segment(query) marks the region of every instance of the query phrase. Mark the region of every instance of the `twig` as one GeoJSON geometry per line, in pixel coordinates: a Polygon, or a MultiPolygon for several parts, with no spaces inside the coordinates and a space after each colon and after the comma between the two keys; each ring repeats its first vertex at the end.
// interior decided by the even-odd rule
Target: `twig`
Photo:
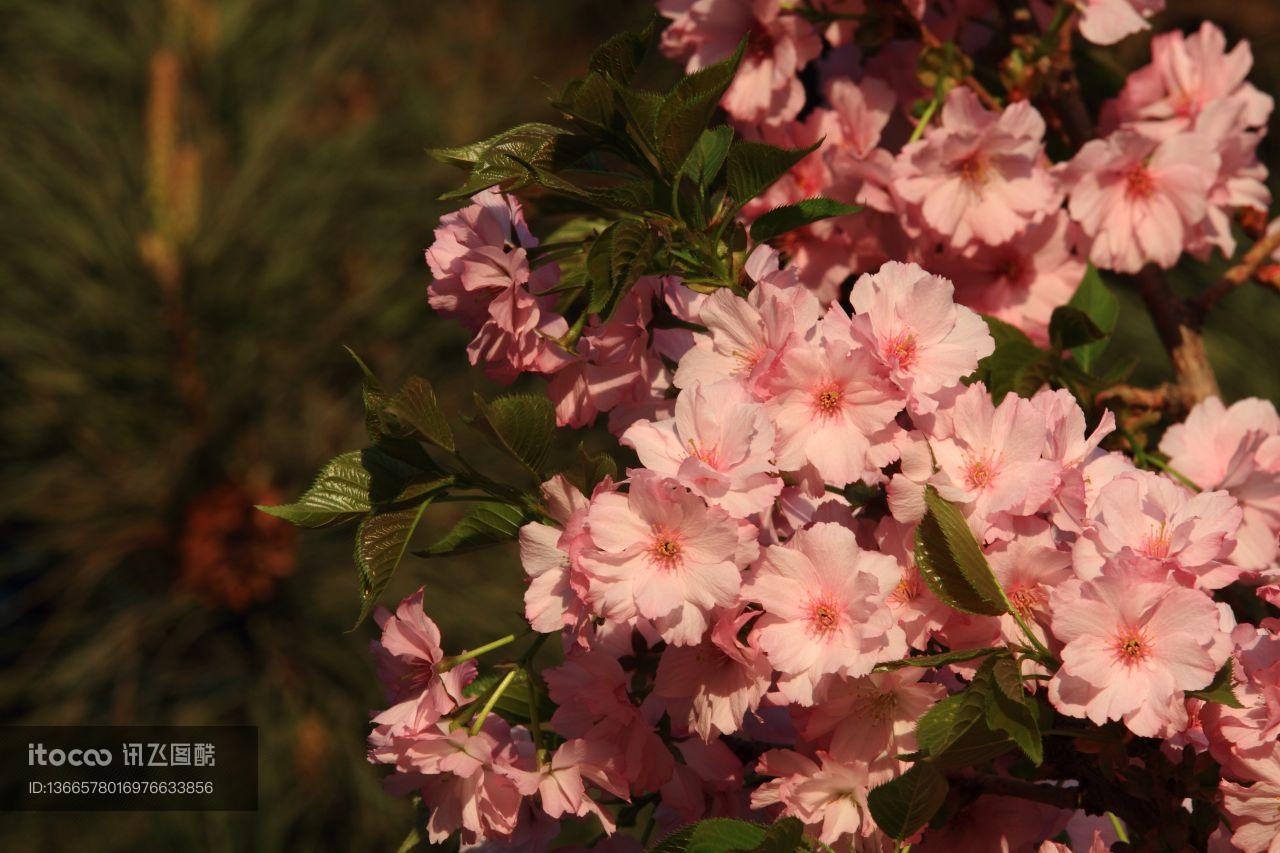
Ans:
{"type": "MultiPolygon", "coordinates": [[[[984,106],[991,110],[999,112],[1004,108],[998,99],[994,96],[975,78],[970,74],[962,78],[961,82],[975,93],[984,106]]],[[[921,23],[920,33],[923,44],[929,49],[938,49],[943,47],[943,43],[926,27],[921,23]]]]}
{"type": "Polygon", "coordinates": [[[1174,390],[1167,384],[1163,384],[1154,388],[1149,389],[1127,385],[1118,385],[1100,392],[1095,399],[1100,404],[1112,399],[1117,400],[1131,407],[1152,410],[1159,410],[1167,407],[1175,395],[1170,392],[1174,390]]]}
{"type": "MultiPolygon", "coordinates": [[[[1192,317],[1202,323],[1205,317],[1219,301],[1235,289],[1252,279],[1280,246],[1280,229],[1260,238],[1245,254],[1239,263],[1229,268],[1217,282],[1198,296],[1191,304],[1192,317]]],[[[1277,287],[1274,282],[1264,281],[1268,286],[1277,287]]]]}
{"type": "Polygon", "coordinates": [[[1019,798],[1067,809],[1077,809],[1082,792],[1080,788],[1064,788],[989,774],[976,774],[972,775],[954,775],[947,777],[952,785],[958,788],[971,790],[976,793],[1019,798]]]}
{"type": "Polygon", "coordinates": [[[1175,294],[1162,274],[1154,266],[1146,265],[1136,277],[1138,288],[1162,342],[1172,361],[1177,379],[1178,402],[1187,408],[1211,396],[1220,396],[1218,384],[1205,350],[1203,340],[1187,303],[1175,294]]]}

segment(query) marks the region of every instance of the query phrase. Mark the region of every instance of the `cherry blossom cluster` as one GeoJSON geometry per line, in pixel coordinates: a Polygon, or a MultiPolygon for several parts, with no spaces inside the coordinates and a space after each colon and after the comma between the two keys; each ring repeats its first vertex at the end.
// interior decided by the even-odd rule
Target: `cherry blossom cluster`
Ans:
{"type": "MultiPolygon", "coordinates": [[[[984,649],[1015,649],[1025,688],[1081,727],[1121,727],[1171,756],[1203,755],[1221,770],[1219,848],[1280,851],[1280,618],[1239,619],[1224,590],[1243,591],[1260,613],[1280,605],[1280,418],[1269,401],[1205,399],[1165,432],[1149,461],[1124,454],[1111,411],[1089,423],[1075,397],[1063,388],[997,398],[973,374],[996,347],[985,314],[1047,343],[1052,312],[1070,299],[1088,266],[1125,273],[1236,250],[1231,221],[1239,208],[1265,211],[1271,202],[1256,152],[1273,100],[1245,81],[1252,55],[1213,26],[1153,37],[1150,64],[1133,72],[1084,140],[1056,163],[1047,152],[1047,118],[1027,99],[992,105],[977,85],[927,91],[912,72],[931,41],[980,43],[987,3],[908,3],[920,34],[865,51],[857,29],[870,4],[855,0],[808,2],[809,16],[780,0],[660,0],[663,49],[695,72],[747,45],[742,64],[721,104],[744,137],[816,150],[741,212],[744,220],[819,194],[865,207],[859,214],[817,222],[747,254],[740,286],[688,286],[675,275],[641,277],[609,315],[570,320],[555,311],[562,272],[544,258],[515,198],[490,188],[441,220],[429,250],[431,306],[474,332],[468,356],[497,381],[544,375],[560,426],[587,427],[600,418],[639,464],[583,493],[560,474],[541,485],[544,518],[520,529],[525,616],[533,632],[558,638],[563,661],[538,674],[554,713],[513,725],[484,701],[474,658],[447,656],[419,592],[378,617],[382,633],[375,651],[390,707],[374,716],[369,758],[390,767],[389,789],[420,794],[429,811],[428,836],[535,849],[549,845],[566,818],[592,819],[612,835],[620,806],[649,805],[659,833],[707,816],[800,820],[809,836],[839,850],[893,850],[868,808],[869,791],[909,770],[920,718],[974,681],[984,649]],[[996,617],[946,604],[917,564],[917,530],[934,496],[957,507],[1012,609],[996,617]],[[976,655],[933,667],[902,665],[910,657],[971,650],[976,655]],[[1240,708],[1200,697],[1225,672],[1240,708]]],[[[982,792],[960,817],[916,834],[921,849],[1104,850],[1119,837],[1106,817],[982,792]]],[[[1081,0],[1071,22],[1086,40],[1107,45],[1146,27],[1162,0],[1081,0]]],[[[1033,2],[1029,13],[1048,22],[1053,7],[1033,2]]],[[[639,849],[639,841],[617,835],[611,849],[639,849]]]]}
{"type": "MultiPolygon", "coordinates": [[[[910,542],[929,486],[961,508],[1005,593],[1060,666],[1040,687],[1059,712],[1100,725],[1118,720],[1134,734],[1209,752],[1224,768],[1225,809],[1239,821],[1236,843],[1251,851],[1276,818],[1258,807],[1280,783],[1280,620],[1241,625],[1211,593],[1243,578],[1272,598],[1280,511],[1280,420],[1269,403],[1248,399],[1228,408],[1212,398],[1166,434],[1162,450],[1196,488],[1100,448],[1114,421],[1086,433],[1085,415],[1066,390],[994,401],[981,382],[962,383],[994,345],[982,319],[954,300],[952,283],[913,264],[891,262],[857,280],[847,301],[826,306],[765,246],[749,259],[750,295],[696,293],[671,280],[644,282],[632,296],[631,340],[653,333],[674,362],[672,403],[632,417],[620,436],[642,465],[584,495],[560,476],[543,485],[549,520],[521,530],[521,555],[529,580],[524,612],[533,630],[562,636],[566,660],[543,674],[557,710],[545,726],[563,742],[539,764],[529,731],[489,715],[475,731],[453,722],[470,708],[461,688],[475,673],[467,664],[440,672],[441,642],[416,595],[383,621],[382,670],[394,706],[374,719],[373,759],[395,766],[394,786],[421,791],[432,810],[432,837],[528,839],[550,818],[591,814],[611,826],[602,802],[658,793],[660,825],[670,828],[705,815],[798,816],[827,845],[881,838],[865,807],[868,789],[906,769],[920,715],[973,675],[973,665],[876,671],[876,665],[929,649],[976,649],[1024,640],[1014,617],[963,614],[944,605],[921,579],[910,542]],[[1211,705],[1185,694],[1204,687],[1234,657],[1243,710],[1211,705]],[[852,483],[884,488],[887,512],[853,505],[841,489],[852,483]],[[660,308],[706,331],[648,330],[635,320],[660,308]]],[[[1086,847],[1097,824],[1082,814],[1035,807],[1012,820],[976,820],[1012,849],[1079,827],[1086,847]]],[[[458,215],[469,221],[516,208],[489,193],[458,215]]],[[[982,814],[1011,811],[998,797],[983,797],[972,807],[982,814]]]]}

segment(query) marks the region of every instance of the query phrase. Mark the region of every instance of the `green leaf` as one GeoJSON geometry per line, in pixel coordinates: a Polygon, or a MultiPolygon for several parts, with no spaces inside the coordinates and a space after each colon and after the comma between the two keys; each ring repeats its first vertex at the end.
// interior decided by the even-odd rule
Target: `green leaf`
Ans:
{"type": "Polygon", "coordinates": [[[657,144],[657,154],[663,166],[673,174],[679,170],[708,124],[723,94],[732,81],[746,49],[747,40],[745,36],[732,55],[679,80],[659,107],[654,124],[654,139],[657,144]]]}
{"type": "Polygon", "coordinates": [[[1037,767],[1043,762],[1043,745],[1034,698],[1023,687],[1018,663],[1010,657],[990,659],[979,671],[974,684],[981,679],[989,680],[992,686],[986,690],[988,701],[986,713],[986,725],[994,732],[1002,732],[1009,736],[1037,767]]]}
{"type": "Polygon", "coordinates": [[[1230,657],[1215,675],[1211,683],[1203,689],[1186,691],[1187,696],[1200,699],[1207,702],[1213,702],[1233,708],[1239,709],[1244,707],[1234,693],[1234,662],[1230,657]]]}
{"type": "Polygon", "coordinates": [[[781,820],[768,827],[762,841],[752,849],[750,853],[794,853],[798,850],[806,851],[811,849],[804,836],[804,825],[798,818],[789,817],[781,820]]]}
{"type": "Polygon", "coordinates": [[[696,824],[685,848],[686,853],[731,853],[731,851],[750,851],[764,841],[766,833],[765,828],[761,825],[741,820],[722,818],[713,818],[701,821],[696,824]]]}
{"type": "Polygon", "coordinates": [[[1073,350],[1104,339],[1107,335],[1082,311],[1068,305],[1056,307],[1051,316],[1049,330],[1051,345],[1055,351],[1073,350]]]}
{"type": "Polygon", "coordinates": [[[584,445],[580,445],[578,451],[578,466],[569,473],[570,480],[586,495],[590,496],[594,491],[597,485],[606,478],[616,481],[619,475],[619,469],[616,461],[605,450],[595,454],[588,453],[584,445]]]}
{"type": "Polygon", "coordinates": [[[444,482],[448,476],[415,440],[388,436],[380,440],[373,446],[359,452],[360,462],[369,475],[369,499],[374,507],[386,506],[412,499],[425,488],[444,482]]]}
{"type": "Polygon", "coordinates": [[[789,149],[758,142],[740,140],[733,143],[728,154],[726,170],[728,187],[735,203],[740,207],[757,196],[780,178],[802,159],[820,146],[821,140],[806,148],[789,149]]]}
{"type": "Polygon", "coordinates": [[[955,650],[937,654],[921,655],[890,661],[882,662],[874,667],[874,671],[890,671],[910,667],[932,668],[994,655],[1007,653],[1007,647],[999,646],[955,650]]]}
{"type": "Polygon", "coordinates": [[[423,551],[415,553],[420,556],[436,556],[463,552],[510,541],[518,537],[520,528],[529,519],[524,511],[505,503],[485,502],[476,505],[443,537],[423,551]]]}
{"type": "Polygon", "coordinates": [[[366,432],[372,442],[379,440],[385,433],[382,417],[383,410],[389,398],[376,376],[356,352],[349,347],[344,348],[362,371],[362,399],[365,411],[366,432]]]}
{"type": "MultiPolygon", "coordinates": [[[[531,696],[528,670],[521,668],[493,707],[503,718],[512,723],[527,724],[531,719],[531,696]]],[[[464,695],[478,699],[500,682],[506,673],[499,670],[490,670],[480,674],[464,688],[464,695]]],[[[537,692],[539,719],[546,722],[555,711],[557,706],[549,699],[546,687],[539,678],[539,686],[537,692]]]]}
{"type": "MultiPolygon", "coordinates": [[[[1107,287],[1096,269],[1090,263],[1080,285],[1067,304],[1085,313],[1098,329],[1109,336],[1114,330],[1119,315],[1119,302],[1107,287]]],[[[1087,371],[1091,370],[1107,346],[1105,339],[1074,349],[1073,356],[1077,363],[1087,371]]]]}
{"type": "Polygon", "coordinates": [[[692,180],[704,192],[714,182],[724,163],[734,136],[733,129],[725,124],[717,127],[703,131],[681,167],[681,174],[692,180]]]}
{"type": "Polygon", "coordinates": [[[868,807],[878,827],[887,834],[900,841],[907,839],[928,823],[945,802],[949,788],[947,780],[938,769],[927,763],[917,763],[901,776],[871,789],[867,796],[868,807]]]}
{"type": "Polygon", "coordinates": [[[916,724],[917,741],[922,751],[940,768],[948,769],[969,767],[1002,755],[1016,746],[1005,733],[992,731],[986,723],[987,687],[983,684],[972,685],[962,692],[942,699],[926,712],[916,724]]]}
{"type": "Polygon", "coordinates": [[[989,316],[983,316],[995,341],[995,348],[992,354],[980,361],[975,375],[985,383],[995,402],[999,403],[1009,392],[1024,397],[1030,397],[1049,380],[1054,368],[1054,361],[1050,354],[1036,346],[1027,336],[1015,327],[989,316]]]}
{"type": "Polygon", "coordinates": [[[827,218],[849,215],[859,211],[863,208],[859,205],[846,204],[824,197],[815,197],[792,204],[775,208],[759,216],[753,223],[750,230],[751,239],[757,243],[762,243],[788,232],[827,218]]]}
{"type": "Polygon", "coordinates": [[[916,551],[917,565],[926,581],[945,603],[965,612],[984,615],[999,615],[1009,611],[1010,605],[966,521],[958,508],[941,497],[933,486],[926,486],[925,498],[927,511],[918,526],[916,536],[916,551]]]}
{"type": "Polygon", "coordinates": [[[333,458],[322,468],[314,483],[295,503],[277,506],[258,506],[261,511],[305,528],[318,528],[353,520],[368,512],[372,507],[370,500],[370,474],[361,463],[361,451],[351,451],[333,458]]]}
{"type": "Polygon", "coordinates": [[[385,405],[384,418],[392,419],[404,428],[408,434],[434,444],[450,452],[454,452],[456,448],[452,431],[430,383],[420,377],[412,376],[404,384],[398,393],[385,405]]]}
{"type": "Polygon", "coordinates": [[[519,461],[532,473],[541,479],[544,475],[555,431],[555,408],[547,397],[539,395],[511,395],[497,398],[488,404],[477,393],[475,400],[480,413],[480,424],[497,443],[519,461]]]}
{"type": "Polygon", "coordinates": [[[587,268],[591,283],[588,311],[604,318],[608,317],[621,299],[651,264],[657,246],[655,236],[645,223],[631,219],[616,222],[595,240],[588,254],[587,268]]]}
{"type": "Polygon", "coordinates": [[[431,152],[437,159],[471,167],[470,175],[462,187],[443,194],[442,199],[466,198],[483,189],[501,184],[510,189],[522,186],[537,178],[540,173],[549,174],[566,167],[583,156],[594,143],[588,138],[545,123],[525,123],[517,126],[480,142],[448,149],[438,149],[431,152]]]}
{"type": "Polygon", "coordinates": [[[593,52],[588,63],[590,70],[598,72],[624,84],[630,81],[645,55],[652,36],[656,21],[651,19],[644,29],[637,32],[628,31],[617,34],[606,41],[593,52]]]}
{"type": "Polygon", "coordinates": [[[433,498],[429,497],[415,508],[371,514],[359,526],[356,538],[355,557],[361,590],[362,604],[360,613],[353,629],[361,624],[373,610],[378,597],[388,584],[406,551],[410,540],[426,508],[433,498]]]}
{"type": "Polygon", "coordinates": [[[650,853],[684,853],[697,824],[687,824],[672,831],[651,848],[650,853]]]}

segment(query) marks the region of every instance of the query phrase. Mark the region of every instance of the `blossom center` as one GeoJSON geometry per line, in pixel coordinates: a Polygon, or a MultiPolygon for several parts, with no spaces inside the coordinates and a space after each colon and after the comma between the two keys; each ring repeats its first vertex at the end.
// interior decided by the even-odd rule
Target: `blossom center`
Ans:
{"type": "Polygon", "coordinates": [[[1127,665],[1136,665],[1150,656],[1152,652],[1151,643],[1141,630],[1130,628],[1115,637],[1112,642],[1113,651],[1119,661],[1127,665]]]}
{"type": "Polygon", "coordinates": [[[1162,521],[1158,527],[1150,531],[1143,539],[1140,546],[1140,550],[1144,555],[1154,559],[1164,559],[1168,557],[1171,547],[1171,533],[1167,527],[1167,522],[1162,521]]]}
{"type": "Polygon", "coordinates": [[[1152,196],[1155,190],[1155,182],[1149,171],[1144,164],[1138,163],[1128,168],[1124,174],[1126,195],[1131,199],[1146,199],[1152,196]]]}
{"type": "Polygon", "coordinates": [[[889,604],[904,605],[916,599],[922,593],[920,579],[914,573],[902,578],[888,597],[889,604]]]}
{"type": "Polygon", "coordinates": [[[689,441],[691,455],[713,468],[718,468],[720,463],[717,449],[713,447],[699,447],[695,441],[691,439],[689,441]]]}
{"type": "Polygon", "coordinates": [[[654,528],[654,539],[649,550],[652,560],[663,569],[672,569],[678,566],[682,550],[682,544],[678,535],[664,528],[654,528]]]}
{"type": "Polygon", "coordinates": [[[916,360],[917,354],[917,345],[914,336],[908,332],[901,332],[889,339],[885,344],[883,350],[884,357],[901,369],[909,369],[916,360]]]}
{"type": "Polygon", "coordinates": [[[838,627],[840,620],[839,609],[831,602],[824,600],[812,602],[809,621],[812,632],[821,635],[831,634],[838,627]]]}
{"type": "Polygon", "coordinates": [[[985,460],[971,460],[965,469],[964,474],[965,483],[970,491],[979,491],[987,488],[995,477],[995,471],[989,462],[985,460]]]}
{"type": "Polygon", "coordinates": [[[1007,593],[1010,602],[1022,616],[1029,617],[1032,611],[1043,606],[1046,601],[1046,595],[1039,585],[1027,587],[1013,587],[1007,593]]]}
{"type": "Polygon", "coordinates": [[[758,20],[753,20],[747,34],[747,42],[746,55],[758,61],[762,60],[772,55],[774,51],[774,39],[766,26],[758,20]]]}
{"type": "Polygon", "coordinates": [[[988,166],[984,158],[978,153],[974,153],[963,159],[959,165],[959,173],[962,181],[972,189],[975,189],[986,183],[988,174],[988,166]]]}
{"type": "Polygon", "coordinates": [[[813,404],[819,415],[826,417],[834,416],[840,409],[843,393],[837,385],[828,385],[821,389],[814,395],[813,404]]]}

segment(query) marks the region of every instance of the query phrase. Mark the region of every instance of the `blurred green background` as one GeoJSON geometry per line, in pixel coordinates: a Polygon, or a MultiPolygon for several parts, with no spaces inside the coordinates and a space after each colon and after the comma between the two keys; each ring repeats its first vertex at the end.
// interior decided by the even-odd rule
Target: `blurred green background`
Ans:
{"type": "MultiPolygon", "coordinates": [[[[0,820],[0,850],[395,849],[410,825],[405,803],[384,796],[362,753],[368,710],[382,703],[367,650],[373,627],[346,634],[358,611],[349,529],[296,536],[250,508],[298,493],[325,459],[363,442],[356,370],[341,347],[352,346],[393,386],[411,372],[430,378],[451,408],[465,408],[472,387],[487,387],[465,364],[463,332],[429,314],[422,252],[443,206],[434,199],[458,177],[427,159],[424,148],[472,141],[518,121],[549,117],[543,94],[580,72],[596,43],[648,16],[645,0],[448,0],[381,2],[350,0],[0,0],[0,456],[5,474],[0,499],[0,723],[246,723],[261,727],[258,813],[6,814],[0,820]]],[[[451,560],[407,563],[385,598],[391,602],[420,584],[452,651],[477,644],[517,625],[522,576],[512,547],[451,560]]],[[[1227,394],[1279,396],[1275,295],[1245,286],[1214,317],[1208,340],[1227,394]]],[[[1257,85],[1274,93],[1280,80],[1280,7],[1267,0],[1230,6],[1175,2],[1163,26],[1180,26],[1207,13],[1254,42],[1257,85]]],[[[1140,310],[1128,299],[1119,352],[1140,353],[1139,379],[1159,379],[1169,369],[1140,310]]],[[[449,504],[431,511],[422,538],[442,533],[458,516],[449,504]]],[[[1146,60],[1137,40],[1121,54],[1129,64],[1146,60]]]]}

